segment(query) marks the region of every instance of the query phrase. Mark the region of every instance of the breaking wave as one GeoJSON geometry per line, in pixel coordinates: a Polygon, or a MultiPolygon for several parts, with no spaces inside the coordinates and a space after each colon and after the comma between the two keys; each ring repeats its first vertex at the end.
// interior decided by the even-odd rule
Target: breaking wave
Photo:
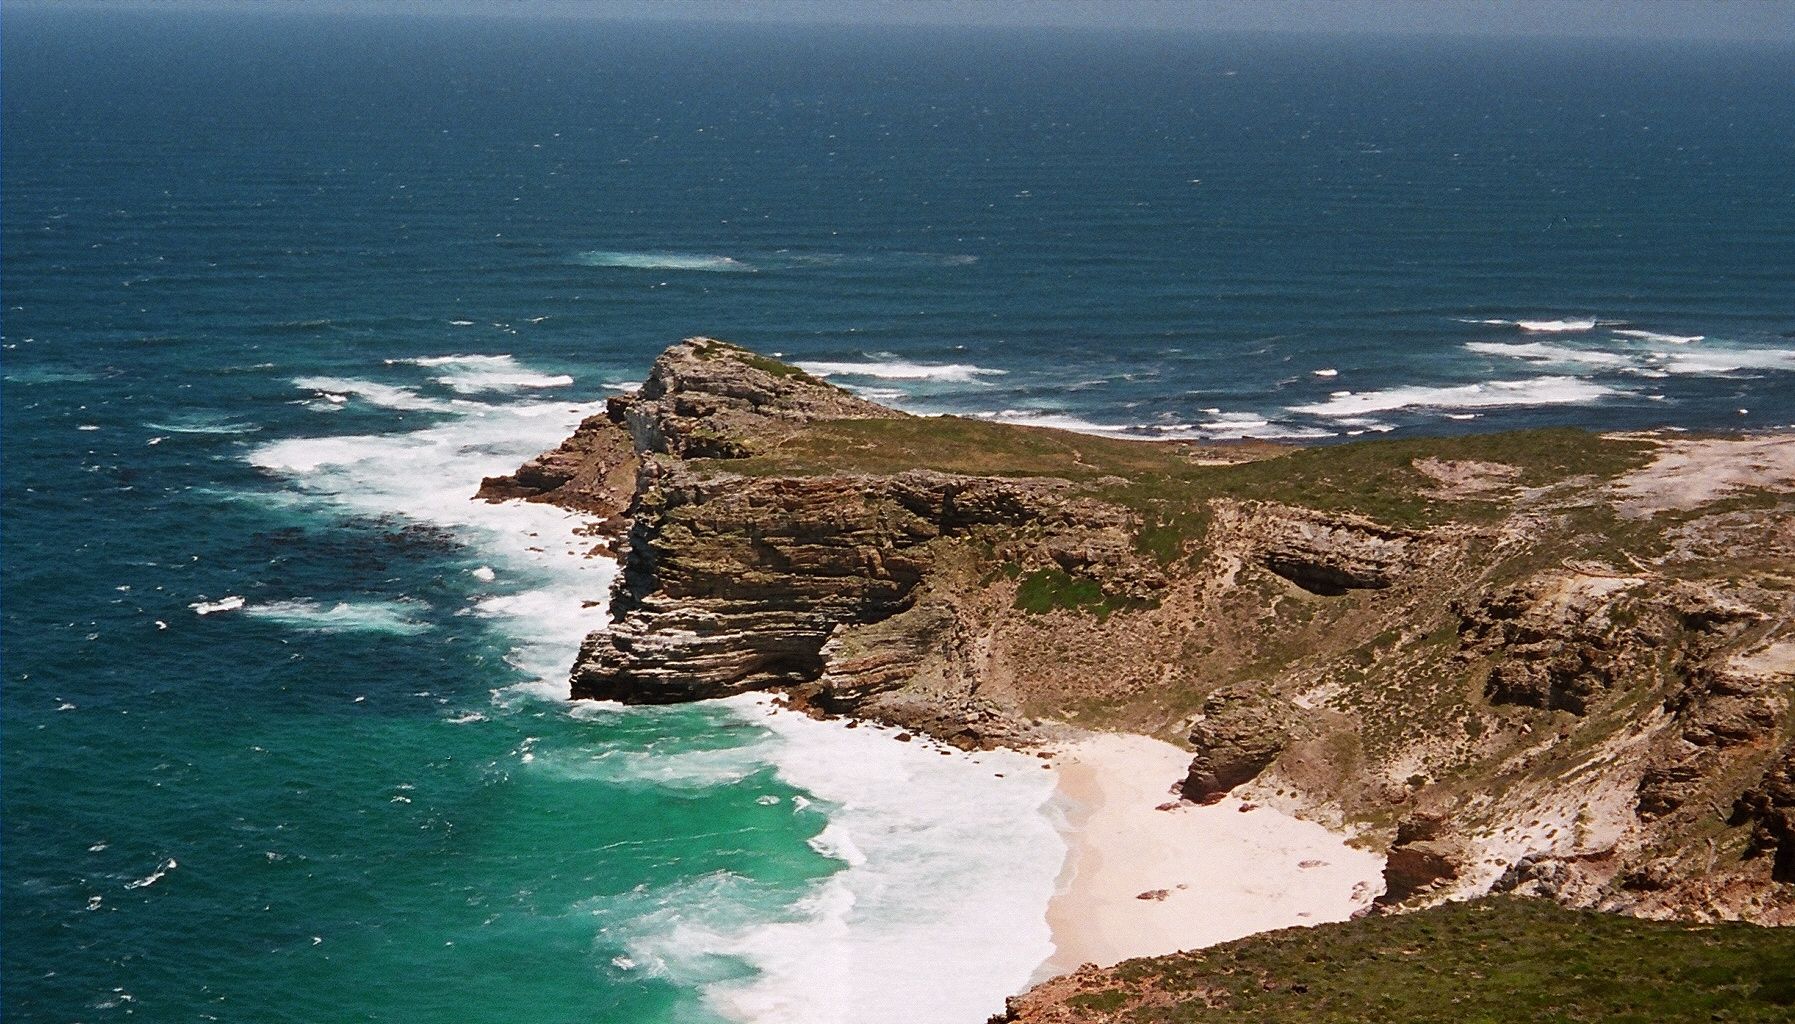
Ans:
{"type": "Polygon", "coordinates": [[[416,605],[398,601],[344,601],[327,604],[308,599],[295,599],[248,606],[242,609],[243,615],[306,631],[322,633],[371,632],[395,635],[415,635],[431,629],[429,624],[417,621],[408,614],[416,605]]]}
{"type": "Polygon", "coordinates": [[[1621,389],[1576,377],[1549,376],[1510,381],[1496,381],[1456,386],[1405,386],[1375,391],[1336,393],[1323,402],[1289,407],[1291,412],[1331,418],[1358,417],[1373,413],[1412,408],[1463,409],[1574,404],[1596,402],[1626,393],[1621,389]]]}
{"type": "Polygon", "coordinates": [[[595,250],[577,254],[574,261],[586,266],[608,268],[736,273],[755,272],[756,268],[750,264],[725,255],[687,254],[664,252],[595,250]]]}
{"type": "Polygon", "coordinates": [[[468,354],[396,360],[388,363],[407,364],[441,370],[433,379],[460,394],[476,394],[486,392],[513,392],[526,389],[540,389],[570,386],[574,378],[564,374],[547,374],[525,369],[509,354],[488,355],[468,354]]]}
{"type": "Polygon", "coordinates": [[[796,363],[798,367],[818,377],[857,377],[893,380],[929,381],[964,383],[976,382],[979,377],[1004,375],[1008,371],[965,364],[929,364],[893,359],[876,359],[864,362],[808,361],[796,363]]]}

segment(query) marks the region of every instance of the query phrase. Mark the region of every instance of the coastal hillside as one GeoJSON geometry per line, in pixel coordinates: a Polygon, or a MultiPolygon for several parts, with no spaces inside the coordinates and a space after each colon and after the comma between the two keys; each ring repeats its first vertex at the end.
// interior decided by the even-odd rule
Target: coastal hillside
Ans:
{"type": "Polygon", "coordinates": [[[1692,926],[1565,910],[1539,900],[1496,897],[1397,915],[1273,932],[1197,951],[1127,962],[1108,969],[1087,967],[1014,998],[992,1024],[1170,1024],[1339,1024],[1520,1021],[1661,1023],[1675,1021],[1777,1022],[1795,1016],[1795,932],[1733,923],[1692,926]]]}
{"type": "Polygon", "coordinates": [[[1182,797],[1202,803],[1230,793],[1351,830],[1388,857],[1380,906],[1404,910],[1495,890],[1646,917],[1795,922],[1795,438],[1554,430],[1301,448],[1136,442],[965,418],[907,416],[727,342],[695,337],[665,351],[642,386],[512,476],[487,480],[483,496],[551,501],[598,516],[595,536],[621,559],[608,628],[588,637],[571,675],[575,697],[663,704],[771,689],[812,712],[880,720],[966,748],[1048,746],[1083,730],[1126,730],[1166,738],[1192,751],[1182,797]]]}

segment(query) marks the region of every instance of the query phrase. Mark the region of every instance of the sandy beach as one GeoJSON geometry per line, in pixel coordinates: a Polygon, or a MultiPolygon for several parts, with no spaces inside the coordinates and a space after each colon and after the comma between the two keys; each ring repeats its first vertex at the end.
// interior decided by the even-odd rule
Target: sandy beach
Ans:
{"type": "Polygon", "coordinates": [[[1268,807],[1247,805],[1232,797],[1208,806],[1181,804],[1158,810],[1178,798],[1172,788],[1187,769],[1190,753],[1147,736],[1096,735],[1061,749],[1055,760],[1066,816],[1067,860],[1047,914],[1057,952],[1040,970],[1042,976],[1063,973],[1089,961],[1106,966],[1125,959],[1210,945],[1265,930],[1346,919],[1381,892],[1382,856],[1348,846],[1343,836],[1268,807]]]}

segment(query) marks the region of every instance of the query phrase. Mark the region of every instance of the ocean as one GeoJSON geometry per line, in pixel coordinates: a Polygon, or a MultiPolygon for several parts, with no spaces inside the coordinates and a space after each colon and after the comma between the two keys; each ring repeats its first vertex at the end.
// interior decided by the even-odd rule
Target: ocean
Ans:
{"type": "Polygon", "coordinates": [[[1795,425],[1795,52],[1755,46],[629,25],[592,22],[8,7],[0,24],[0,317],[4,498],[3,1012],[14,1021],[978,1022],[1029,980],[1052,949],[1042,915],[1063,858],[1050,776],[1018,754],[955,755],[769,710],[762,700],[644,710],[565,702],[565,673],[582,633],[602,623],[611,565],[554,509],[469,501],[478,481],[554,444],[677,338],[702,333],[735,340],[902,407],[1145,437],[1345,439],[1563,424],[1727,430],[1795,425]]]}

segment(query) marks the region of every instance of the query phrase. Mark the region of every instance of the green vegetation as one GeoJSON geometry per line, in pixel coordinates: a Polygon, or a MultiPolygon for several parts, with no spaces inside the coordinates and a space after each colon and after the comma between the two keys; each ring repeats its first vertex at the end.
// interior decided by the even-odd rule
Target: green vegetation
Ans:
{"type": "Polygon", "coordinates": [[[727,342],[711,339],[701,344],[696,351],[701,359],[710,360],[727,357],[778,378],[796,379],[810,384],[835,387],[807,373],[800,368],[759,354],[727,342]]]}
{"type": "Polygon", "coordinates": [[[1137,600],[1105,593],[1097,581],[1083,576],[1075,576],[1058,569],[1040,569],[1022,578],[1014,600],[1014,606],[1032,614],[1042,614],[1055,609],[1070,609],[1094,614],[1101,620],[1119,610],[1142,606],[1137,600]]]}
{"type": "Polygon", "coordinates": [[[1540,487],[1576,478],[1603,482],[1645,462],[1652,450],[1647,442],[1609,439],[1576,429],[1543,429],[1480,436],[1369,441],[1302,449],[1259,443],[1222,446],[1124,440],[943,415],[884,420],[836,420],[809,424],[751,458],[717,467],[752,475],[892,474],[915,469],[984,476],[1057,477],[1083,485],[1089,494],[1139,511],[1147,526],[1137,540],[1140,549],[1170,564],[1204,531],[1203,502],[1213,497],[1272,500],[1323,510],[1358,513],[1394,526],[1424,527],[1452,520],[1492,521],[1500,517],[1518,487],[1540,487]],[[1414,467],[1416,460],[1495,462],[1516,469],[1512,482],[1483,496],[1452,499],[1436,496],[1437,484],[1414,467]]]}
{"type": "Polygon", "coordinates": [[[1693,925],[1566,910],[1545,901],[1500,897],[1394,916],[1274,932],[1191,953],[1125,962],[1109,972],[1115,986],[1074,996],[1068,1006],[1104,1013],[1100,1020],[1124,1022],[1251,1022],[1255,1024],[1322,1024],[1428,1022],[1459,1024],[1688,1021],[1785,1022],[1795,1019],[1795,931],[1738,924],[1693,925]]]}

